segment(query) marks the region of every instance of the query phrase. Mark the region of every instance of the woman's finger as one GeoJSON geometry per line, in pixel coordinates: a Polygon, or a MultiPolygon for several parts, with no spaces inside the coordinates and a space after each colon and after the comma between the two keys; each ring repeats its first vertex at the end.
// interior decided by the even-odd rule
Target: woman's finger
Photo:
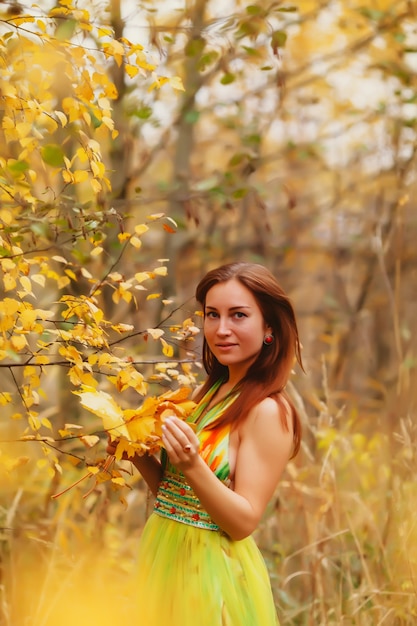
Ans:
{"type": "Polygon", "coordinates": [[[176,418],[169,417],[164,422],[162,429],[163,432],[162,439],[170,460],[175,464],[184,463],[190,461],[198,451],[199,442],[191,428],[182,428],[182,422],[176,418]]]}

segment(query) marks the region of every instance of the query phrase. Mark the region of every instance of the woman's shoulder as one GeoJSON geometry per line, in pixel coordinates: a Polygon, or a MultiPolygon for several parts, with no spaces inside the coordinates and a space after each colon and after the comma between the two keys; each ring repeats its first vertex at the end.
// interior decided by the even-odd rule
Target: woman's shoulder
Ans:
{"type": "Polygon", "coordinates": [[[255,425],[257,426],[255,427],[264,426],[265,428],[274,427],[281,429],[283,423],[290,427],[292,419],[292,412],[290,403],[282,393],[280,393],[264,398],[254,405],[254,406],[249,412],[245,422],[248,427],[255,425]]]}

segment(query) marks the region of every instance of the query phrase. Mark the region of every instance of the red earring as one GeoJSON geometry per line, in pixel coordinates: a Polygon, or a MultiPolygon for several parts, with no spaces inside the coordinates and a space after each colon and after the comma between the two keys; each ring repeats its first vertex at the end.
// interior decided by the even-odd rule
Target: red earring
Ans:
{"type": "Polygon", "coordinates": [[[274,338],[272,334],[269,334],[265,336],[263,342],[266,345],[270,345],[274,342],[274,338]]]}

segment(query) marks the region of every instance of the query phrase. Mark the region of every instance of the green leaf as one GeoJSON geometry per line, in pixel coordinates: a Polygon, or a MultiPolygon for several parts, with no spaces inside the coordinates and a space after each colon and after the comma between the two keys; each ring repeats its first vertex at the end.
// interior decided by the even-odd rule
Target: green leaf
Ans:
{"type": "Polygon", "coordinates": [[[11,173],[15,175],[19,175],[23,173],[29,169],[29,164],[25,161],[16,161],[8,165],[8,168],[11,173]]]}
{"type": "Polygon", "coordinates": [[[195,37],[188,42],[185,48],[185,52],[186,56],[190,57],[194,57],[201,56],[207,42],[201,37],[195,37]]]}
{"type": "Polygon", "coordinates": [[[279,48],[280,47],[284,47],[287,40],[287,35],[285,31],[281,30],[277,30],[272,33],[271,40],[271,45],[273,49],[279,48]]]}
{"type": "Polygon", "coordinates": [[[214,51],[210,51],[202,55],[198,62],[198,69],[203,72],[206,68],[210,66],[218,59],[219,55],[218,53],[214,51]]]}
{"type": "Polygon", "coordinates": [[[41,148],[41,157],[44,162],[49,165],[55,167],[62,167],[64,163],[64,153],[60,145],[54,144],[48,144],[41,148]]]}
{"type": "Polygon", "coordinates": [[[295,12],[299,9],[295,6],[290,6],[288,7],[283,7],[276,9],[279,12],[295,12]]]}
{"type": "Polygon", "coordinates": [[[233,167],[240,164],[243,160],[247,159],[247,154],[243,153],[237,153],[233,155],[229,161],[229,166],[232,167],[233,167]]]}
{"type": "Polygon", "coordinates": [[[246,196],[248,192],[248,189],[246,188],[240,188],[236,190],[232,193],[234,199],[240,199],[246,196]]]}
{"type": "Polygon", "coordinates": [[[59,25],[55,31],[55,37],[61,41],[69,41],[74,34],[77,25],[77,21],[74,19],[66,19],[61,21],[59,25]]]}
{"type": "Polygon", "coordinates": [[[134,111],[134,115],[140,119],[146,120],[150,118],[152,115],[152,108],[148,106],[144,106],[134,111]]]}
{"type": "Polygon", "coordinates": [[[381,11],[382,10],[373,9],[366,7],[362,7],[358,10],[362,15],[374,21],[378,21],[385,16],[385,12],[381,11]]]}
{"type": "Polygon", "coordinates": [[[235,74],[231,73],[232,72],[228,72],[224,74],[220,81],[222,83],[220,84],[226,85],[230,84],[234,82],[236,78],[235,74]]]}
{"type": "Polygon", "coordinates": [[[250,5],[246,7],[246,9],[247,13],[251,15],[259,15],[264,12],[262,10],[258,5],[250,5]]]}
{"type": "Polygon", "coordinates": [[[185,115],[184,119],[186,123],[191,124],[195,124],[198,120],[200,116],[200,112],[194,109],[189,111],[185,114],[185,115]]]}

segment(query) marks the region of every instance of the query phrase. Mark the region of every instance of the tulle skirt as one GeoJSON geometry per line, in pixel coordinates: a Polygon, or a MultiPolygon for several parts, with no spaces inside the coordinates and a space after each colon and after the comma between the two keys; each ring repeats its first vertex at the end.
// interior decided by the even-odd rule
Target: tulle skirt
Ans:
{"type": "Polygon", "coordinates": [[[232,541],[221,532],[197,528],[153,513],[146,524],[141,539],[139,551],[138,571],[134,578],[134,595],[137,614],[131,622],[136,626],[231,626],[279,626],[271,590],[268,573],[262,556],[252,536],[240,541],[232,541]]]}

